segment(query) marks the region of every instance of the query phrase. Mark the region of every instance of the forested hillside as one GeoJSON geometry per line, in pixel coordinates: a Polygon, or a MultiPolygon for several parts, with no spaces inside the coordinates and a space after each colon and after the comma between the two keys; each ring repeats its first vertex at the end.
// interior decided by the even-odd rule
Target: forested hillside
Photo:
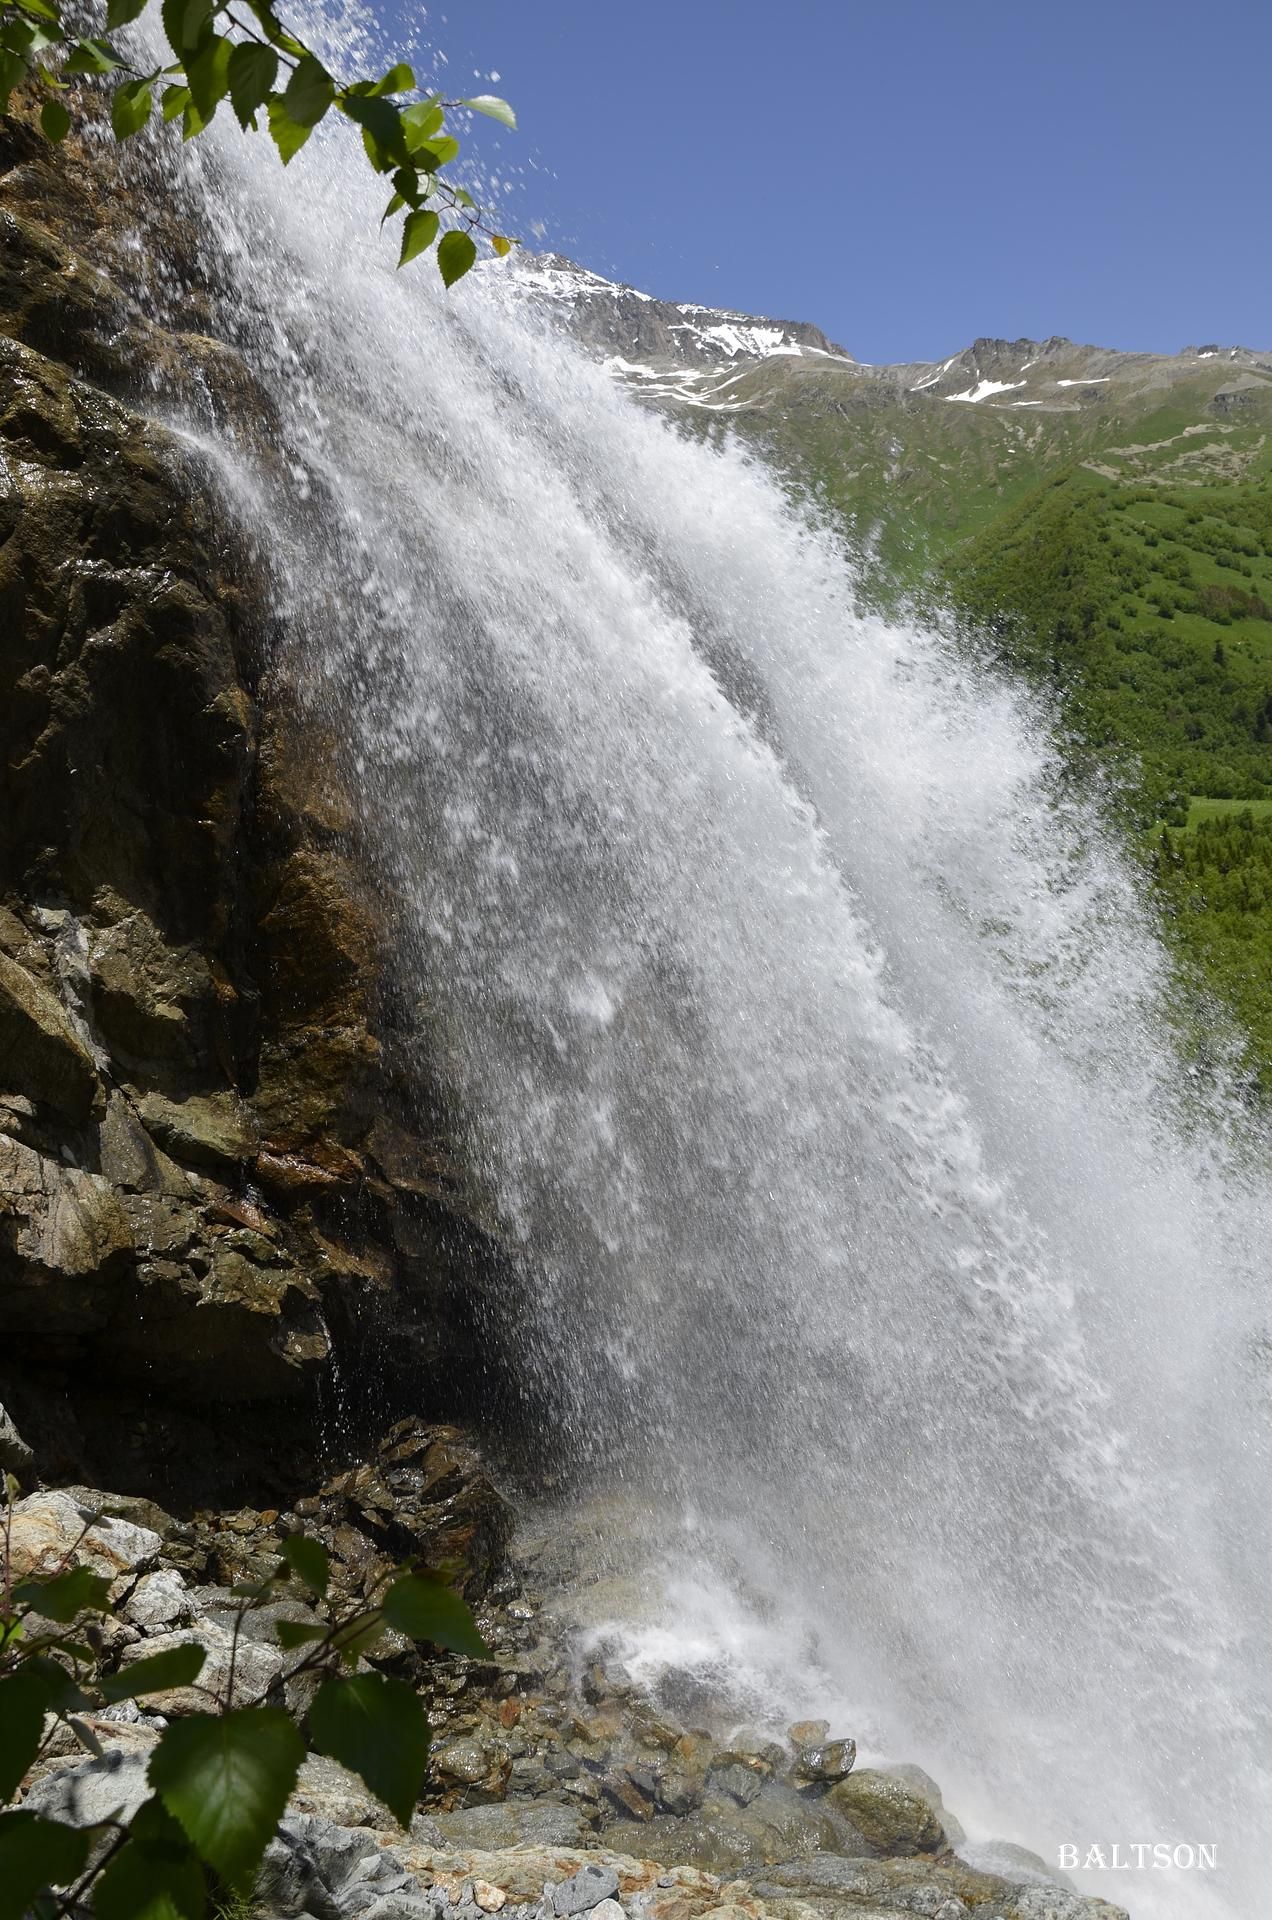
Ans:
{"type": "Polygon", "coordinates": [[[1116,768],[1129,830],[1150,866],[1168,934],[1188,971],[1236,1012],[1250,1039],[1250,1067],[1266,1091],[1272,1090],[1272,481],[1266,468],[1238,484],[1138,485],[1075,467],[1039,488],[957,551],[941,572],[942,589],[1008,659],[1058,691],[1067,738],[1076,757],[1116,768]]]}

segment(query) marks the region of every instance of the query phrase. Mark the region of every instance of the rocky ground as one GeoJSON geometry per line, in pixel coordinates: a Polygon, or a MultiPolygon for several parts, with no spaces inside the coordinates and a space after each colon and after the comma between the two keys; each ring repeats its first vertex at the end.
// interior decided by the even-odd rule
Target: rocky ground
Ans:
{"type": "MultiPolygon", "coordinates": [[[[273,1845],[254,1897],[260,1914],[328,1920],[473,1920],[496,1911],[549,1920],[594,1912],[599,1920],[831,1920],[910,1913],[940,1920],[1117,1920],[1120,1910],[1071,1892],[1032,1855],[1000,1847],[991,1873],[959,1856],[964,1834],[932,1781],[916,1767],[858,1767],[851,1733],[818,1721],[759,1731],[735,1725],[727,1702],[701,1702],[692,1721],[646,1695],[620,1666],[582,1657],[513,1533],[513,1513],[462,1431],[402,1421],[371,1456],[285,1509],[196,1510],[179,1519],[152,1502],[79,1488],[39,1489],[17,1502],[11,1526],[15,1576],[74,1557],[111,1577],[115,1612],[101,1642],[105,1671],[191,1638],[207,1649],[206,1682],[223,1689],[229,1671],[234,1582],[260,1577],[276,1563],[283,1536],[302,1529],[323,1541],[332,1558],[335,1602],[357,1602],[390,1563],[409,1555],[468,1595],[492,1656],[487,1662],[434,1654],[390,1634],[368,1656],[377,1669],[410,1679],[428,1697],[434,1734],[431,1781],[407,1834],[360,1782],[317,1754],[306,1761],[283,1833],[273,1845]]],[[[87,1715],[82,1740],[60,1727],[24,1787],[29,1807],[88,1822],[144,1798],[147,1755],[166,1719],[202,1708],[199,1692],[180,1690],[87,1715]]],[[[307,1694],[272,1637],[276,1619],[315,1620],[307,1599],[288,1594],[248,1618],[236,1661],[236,1699],[281,1698],[302,1718],[307,1694]]]]}

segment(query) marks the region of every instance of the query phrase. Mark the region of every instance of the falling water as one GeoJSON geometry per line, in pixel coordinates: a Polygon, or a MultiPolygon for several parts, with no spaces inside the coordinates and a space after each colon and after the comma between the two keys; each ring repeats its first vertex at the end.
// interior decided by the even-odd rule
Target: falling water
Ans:
{"type": "Polygon", "coordinates": [[[1250,1916],[1269,1843],[1268,1402],[1258,1363],[1271,1217],[1263,1144],[1187,1081],[1165,1034],[1166,967],[1134,885],[1089,812],[1065,799],[1029,702],[970,666],[944,635],[863,618],[837,537],[790,506],[774,476],[737,448],[695,445],[623,395],[530,311],[513,270],[474,277],[448,298],[428,270],[395,276],[358,155],[318,138],[283,180],[270,155],[232,135],[183,161],[223,296],[220,322],[271,393],[281,461],[187,420],[267,555],[285,641],[278,669],[334,728],[367,843],[406,926],[401,963],[467,1127],[467,1149],[524,1260],[518,1361],[574,1460],[577,1489],[619,1487],[651,1543],[639,1601],[607,1623],[643,1671],[679,1663],[773,1718],[817,1706],[935,1772],[962,1816],[1040,1848],[1103,1840],[1217,1843],[1219,1874],[1096,1876],[1089,1887],[1146,1915],[1250,1916]]]}

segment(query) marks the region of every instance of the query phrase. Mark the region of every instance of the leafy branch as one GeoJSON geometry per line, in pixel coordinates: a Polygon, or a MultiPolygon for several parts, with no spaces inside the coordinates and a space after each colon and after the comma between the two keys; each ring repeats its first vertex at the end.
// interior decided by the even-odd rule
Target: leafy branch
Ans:
{"type": "Polygon", "coordinates": [[[305,1717],[310,1745],[355,1772],[406,1827],[424,1785],[431,1736],[423,1701],[407,1683],[367,1668],[363,1657],[387,1629],[477,1658],[490,1656],[461,1598],[409,1565],[388,1571],[359,1605],[329,1605],[330,1563],[319,1541],[297,1535],[283,1542],[283,1560],[263,1579],[238,1586],[230,1664],[223,1692],[198,1687],[207,1651],[193,1641],[139,1659],[111,1674],[100,1671],[93,1620],[110,1614],[109,1581],[84,1564],[68,1565],[91,1528],[92,1519],[55,1570],[12,1582],[11,1523],[15,1485],[10,1480],[0,1552],[0,1920],[61,1920],[81,1909],[90,1892],[98,1920],[204,1920],[211,1887],[221,1884],[246,1895],[285,1810],[307,1750],[294,1716],[273,1701],[302,1673],[320,1678],[305,1717]],[[14,1804],[24,1781],[60,1722],[91,1752],[101,1755],[100,1742],[78,1715],[83,1709],[169,1693],[176,1688],[204,1692],[209,1710],[171,1719],[153,1748],[146,1776],[153,1793],[130,1820],[81,1829],[14,1804]],[[285,1595],[289,1586],[305,1588],[326,1618],[273,1623],[280,1649],[299,1656],[253,1703],[234,1705],[236,1645],[247,1614],[285,1595]]]}
{"type": "MultiPolygon", "coordinates": [[[[139,71],[107,37],[75,37],[65,29],[58,0],[0,0],[0,116],[8,112],[12,90],[28,82],[43,94],[39,121],[46,138],[56,143],[66,138],[72,121],[63,97],[71,75],[108,77],[112,88],[110,119],[117,140],[128,140],[148,125],[157,109],[166,123],[180,119],[185,140],[202,133],[225,98],[245,133],[266,128],[286,166],[333,107],[358,126],[373,171],[390,178],[393,191],[380,223],[403,214],[399,267],[433,247],[444,282],[450,286],[474,264],[480,234],[500,257],[515,243],[489,225],[469,192],[442,175],[460,153],[460,142],[447,128],[447,112],[466,108],[515,129],[515,115],[506,102],[490,94],[449,101],[437,93],[409,102],[418,89],[412,68],[399,62],[378,78],[341,82],[281,20],[268,0],[161,0],[162,25],[172,59],[148,71],[139,71]]],[[[112,35],[141,16],[149,0],[107,0],[105,34],[112,35]]]]}

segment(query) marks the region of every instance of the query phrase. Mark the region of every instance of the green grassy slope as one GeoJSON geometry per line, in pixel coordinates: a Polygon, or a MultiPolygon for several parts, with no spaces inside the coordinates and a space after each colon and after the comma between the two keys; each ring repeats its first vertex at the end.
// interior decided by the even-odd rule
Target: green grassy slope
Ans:
{"type": "Polygon", "coordinates": [[[1123,782],[1128,829],[1150,866],[1168,935],[1185,969],[1233,1010],[1250,1038],[1250,1066],[1267,1092],[1272,1092],[1272,475],[1263,467],[1243,484],[1133,485],[1087,469],[1072,469],[1039,488],[964,545],[941,569],[945,594],[989,636],[1003,658],[1056,689],[1072,755],[1118,766],[1123,782]]]}
{"type": "Polygon", "coordinates": [[[1272,355],[1243,365],[1215,352],[1174,357],[1113,354],[1064,342],[983,342],[939,367],[850,368],[797,359],[769,359],[732,381],[725,396],[739,410],[721,418],[718,429],[754,436],[786,467],[799,473],[876,554],[880,585],[913,589],[931,569],[1029,498],[1042,481],[1082,464],[1098,479],[1170,487],[1245,486],[1267,472],[1272,459],[1272,355]],[[976,403],[966,399],[981,380],[1002,385],[976,403]]]}

